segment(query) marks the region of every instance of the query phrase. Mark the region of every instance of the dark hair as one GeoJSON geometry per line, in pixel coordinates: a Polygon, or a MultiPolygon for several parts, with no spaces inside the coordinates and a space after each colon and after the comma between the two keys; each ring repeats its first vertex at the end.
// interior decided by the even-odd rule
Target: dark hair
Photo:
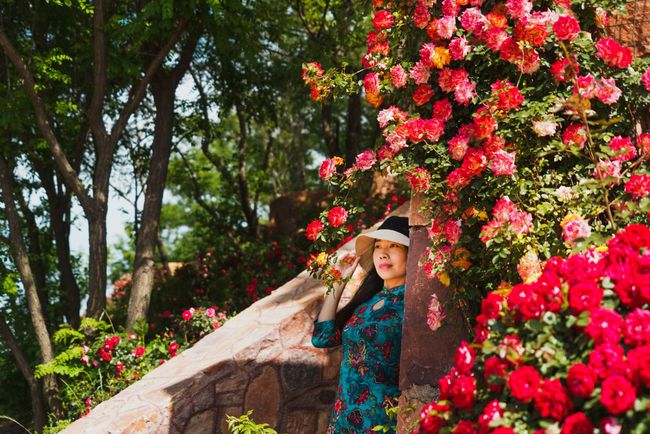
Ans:
{"type": "Polygon", "coordinates": [[[354,312],[357,307],[374,296],[378,292],[383,288],[383,281],[373,266],[360,286],[351,299],[335,316],[335,324],[338,329],[343,329],[343,328],[354,312]]]}

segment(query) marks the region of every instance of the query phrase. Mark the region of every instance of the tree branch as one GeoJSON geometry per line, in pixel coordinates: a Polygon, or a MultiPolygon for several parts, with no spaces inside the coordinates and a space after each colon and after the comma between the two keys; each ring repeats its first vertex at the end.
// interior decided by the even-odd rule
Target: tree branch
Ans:
{"type": "Polygon", "coordinates": [[[13,64],[24,82],[24,86],[28,94],[30,100],[34,108],[38,127],[46,141],[53,155],[58,168],[63,178],[70,188],[78,198],[85,211],[91,212],[94,207],[93,200],[88,194],[84,188],[75,170],[68,160],[57,138],[49,121],[49,117],[46,112],[44,102],[36,90],[36,83],[24,60],[10,42],[4,30],[4,26],[0,17],[0,45],[7,56],[13,64]]]}
{"type": "Polygon", "coordinates": [[[108,136],[103,120],[103,102],[106,90],[106,84],[107,80],[106,71],[106,49],[104,27],[104,4],[103,0],[95,0],[93,23],[94,41],[93,45],[94,53],[94,62],[93,67],[94,81],[93,94],[89,105],[88,114],[89,122],[95,136],[102,138],[103,142],[108,136]]]}
{"type": "Polygon", "coordinates": [[[145,94],[146,89],[154,75],[158,70],[168,53],[178,40],[189,20],[185,18],[181,20],[168,40],[150,64],[145,73],[141,81],[130,90],[128,103],[121,112],[119,118],[113,126],[110,136],[109,141],[112,150],[115,147],[131,115],[139,105],[145,94]]]}

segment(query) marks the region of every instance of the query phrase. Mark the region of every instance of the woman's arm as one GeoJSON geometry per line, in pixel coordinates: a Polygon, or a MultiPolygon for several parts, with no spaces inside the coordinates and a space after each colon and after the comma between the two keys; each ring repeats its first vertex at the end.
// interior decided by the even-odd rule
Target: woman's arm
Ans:
{"type": "MultiPolygon", "coordinates": [[[[336,327],[334,321],[338,305],[342,294],[346,284],[335,284],[331,292],[326,297],[314,327],[312,338],[312,344],[318,348],[323,348],[337,346],[341,344],[341,330],[336,327]]],[[[346,280],[351,276],[360,259],[353,256],[347,256],[340,260],[337,265],[342,274],[342,278],[346,280]]]]}
{"type": "Polygon", "coordinates": [[[358,264],[360,259],[352,254],[348,254],[337,261],[334,267],[338,269],[341,273],[341,278],[344,283],[339,283],[335,284],[331,292],[326,297],[318,318],[318,322],[333,320],[335,317],[338,305],[342,294],[347,282],[352,275],[358,264]]]}

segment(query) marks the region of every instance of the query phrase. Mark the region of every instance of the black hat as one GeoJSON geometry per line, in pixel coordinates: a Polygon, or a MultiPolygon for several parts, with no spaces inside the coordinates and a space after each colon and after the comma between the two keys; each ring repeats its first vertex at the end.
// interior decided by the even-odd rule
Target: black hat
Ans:
{"type": "Polygon", "coordinates": [[[380,225],[378,229],[358,236],[355,245],[356,256],[360,256],[368,252],[372,252],[372,247],[375,240],[386,240],[396,242],[409,247],[409,232],[408,217],[390,216],[380,225]]]}

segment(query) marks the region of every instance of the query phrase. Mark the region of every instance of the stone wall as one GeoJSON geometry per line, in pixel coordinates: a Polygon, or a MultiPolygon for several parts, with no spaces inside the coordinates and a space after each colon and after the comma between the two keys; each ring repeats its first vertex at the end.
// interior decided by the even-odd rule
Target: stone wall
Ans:
{"type": "MultiPolygon", "coordinates": [[[[340,348],[329,350],[314,348],[311,344],[313,324],[323,296],[324,288],[304,272],[296,278],[230,320],[221,328],[202,339],[198,343],[145,376],[141,380],[92,410],[89,415],[77,421],[65,430],[65,434],[112,433],[228,433],[225,415],[240,415],[252,409],[255,421],[268,423],[280,432],[289,434],[324,433],[336,390],[341,359],[340,348]]],[[[344,249],[352,247],[350,242],[344,249]]]]}

